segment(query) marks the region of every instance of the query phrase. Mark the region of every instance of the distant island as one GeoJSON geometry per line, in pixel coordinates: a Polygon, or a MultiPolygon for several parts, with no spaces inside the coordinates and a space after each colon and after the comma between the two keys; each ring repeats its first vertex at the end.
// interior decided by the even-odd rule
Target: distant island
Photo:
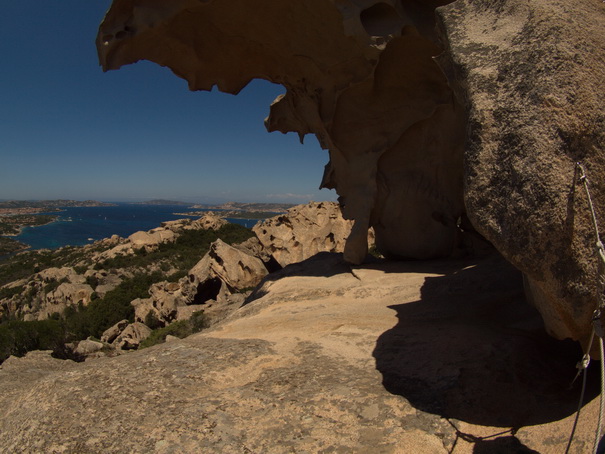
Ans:
{"type": "Polygon", "coordinates": [[[90,200],[82,201],[58,199],[60,200],[35,200],[31,201],[17,200],[0,201],[0,215],[8,213],[15,214],[23,214],[25,210],[32,210],[28,213],[47,211],[45,212],[60,211],[60,208],[67,207],[86,207],[109,206],[115,206],[115,204],[90,200]]]}
{"type": "Polygon", "coordinates": [[[250,203],[228,202],[220,205],[194,205],[190,208],[197,209],[213,209],[231,211],[263,212],[267,212],[275,214],[284,213],[295,204],[273,203],[250,203]]]}
{"type": "Polygon", "coordinates": [[[26,249],[30,246],[7,237],[19,235],[24,227],[31,226],[38,226],[47,224],[57,220],[57,216],[47,214],[43,215],[38,213],[44,213],[59,212],[62,208],[73,207],[92,207],[115,206],[114,204],[89,200],[84,201],[68,200],[52,200],[32,201],[11,200],[7,201],[0,201],[0,256],[26,249]]]}
{"type": "Polygon", "coordinates": [[[219,209],[221,210],[216,212],[211,210],[200,211],[182,212],[173,213],[174,215],[183,216],[203,216],[207,214],[217,215],[222,218],[241,219],[249,219],[260,220],[274,217],[279,214],[285,213],[285,211],[278,212],[270,211],[251,211],[229,210],[219,209]]]}
{"type": "Polygon", "coordinates": [[[161,199],[155,199],[153,200],[140,202],[136,202],[133,204],[140,205],[177,205],[186,206],[191,204],[184,202],[180,201],[176,201],[161,199]]]}
{"type": "Polygon", "coordinates": [[[242,219],[267,219],[286,212],[290,208],[294,206],[293,204],[267,203],[250,203],[229,202],[219,205],[207,205],[195,204],[189,208],[203,210],[205,211],[195,211],[184,213],[174,213],[175,215],[198,216],[202,216],[212,210],[220,210],[220,212],[214,213],[223,218],[242,219]]]}

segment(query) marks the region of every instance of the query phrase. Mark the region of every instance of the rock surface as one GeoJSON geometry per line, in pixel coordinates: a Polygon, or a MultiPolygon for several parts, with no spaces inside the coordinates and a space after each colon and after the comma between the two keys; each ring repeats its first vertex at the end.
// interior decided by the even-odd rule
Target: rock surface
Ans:
{"type": "Polygon", "coordinates": [[[468,0],[423,2],[386,0],[299,1],[173,1],[169,6],[148,0],[134,4],[126,0],[115,0],[99,30],[97,43],[101,62],[106,71],[146,58],[169,68],[188,81],[191,90],[209,90],[215,85],[222,91],[236,94],[254,77],[284,85],[287,93],[274,101],[265,127],[270,131],[313,133],[331,156],[321,185],[338,191],[345,218],[355,220],[345,246],[345,259],[360,264],[366,256],[368,227],[375,227],[377,247],[388,257],[426,258],[448,256],[457,247],[467,214],[474,228],[486,236],[507,259],[526,274],[529,292],[553,335],[585,341],[590,331],[589,319],[594,306],[596,267],[595,240],[586,206],[586,199],[574,182],[574,163],[581,159],[587,166],[599,217],[605,203],[603,147],[605,140],[605,58],[605,6],[599,1],[504,0],[495,2],[468,0]]]}
{"type": "Polygon", "coordinates": [[[449,52],[444,55],[443,64],[449,69],[453,84],[466,107],[469,130],[466,149],[465,203],[473,225],[502,252],[507,259],[526,274],[532,299],[542,314],[549,332],[560,338],[571,337],[586,343],[592,312],[595,308],[597,256],[594,247],[596,240],[586,196],[574,168],[576,161],[582,161],[586,168],[597,213],[601,217],[605,206],[605,87],[602,82],[605,78],[605,3],[586,0],[567,2],[509,0],[488,6],[483,1],[459,0],[438,10],[449,52]]]}
{"type": "MultiPolygon", "coordinates": [[[[423,453],[563,452],[572,426],[579,389],[567,390],[581,352],[575,344],[553,340],[544,334],[538,314],[523,300],[520,274],[503,261],[493,257],[481,261],[382,263],[352,268],[344,264],[339,254],[323,254],[268,277],[253,300],[218,326],[194,336],[125,355],[78,364],[51,358],[43,352],[32,352],[22,359],[10,358],[0,367],[0,447],[11,453],[40,452],[168,453],[229,452],[279,453],[288,452],[423,453]]],[[[592,376],[572,452],[588,452],[592,446],[598,403],[592,376]]]]}

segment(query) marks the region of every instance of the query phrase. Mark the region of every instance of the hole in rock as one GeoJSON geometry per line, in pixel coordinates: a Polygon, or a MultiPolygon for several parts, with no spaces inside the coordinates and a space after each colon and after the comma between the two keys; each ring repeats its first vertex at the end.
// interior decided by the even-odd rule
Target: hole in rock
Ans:
{"type": "Polygon", "coordinates": [[[192,304],[196,305],[203,304],[212,299],[216,300],[221,288],[221,281],[217,278],[212,278],[200,283],[197,288],[197,292],[195,296],[192,304]]]}
{"type": "Polygon", "coordinates": [[[282,269],[282,267],[276,259],[272,256],[270,256],[269,260],[263,262],[265,266],[265,267],[269,273],[273,273],[282,269]]]}
{"type": "Polygon", "coordinates": [[[403,21],[395,9],[391,6],[385,3],[378,3],[362,11],[360,17],[363,27],[370,36],[385,36],[399,33],[403,25],[403,21]]]}

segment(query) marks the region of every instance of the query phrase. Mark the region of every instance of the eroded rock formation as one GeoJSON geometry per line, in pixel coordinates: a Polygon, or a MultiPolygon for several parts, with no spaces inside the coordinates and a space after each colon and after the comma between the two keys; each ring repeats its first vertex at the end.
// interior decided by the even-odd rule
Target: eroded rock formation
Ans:
{"type": "Polygon", "coordinates": [[[375,225],[378,247],[389,256],[424,258],[448,255],[454,247],[457,220],[462,212],[462,175],[463,111],[457,103],[444,75],[432,58],[441,52],[433,28],[434,5],[411,8],[395,1],[330,2],[325,0],[308,2],[264,0],[259,2],[196,2],[174,1],[169,8],[152,2],[143,2],[135,7],[129,2],[115,1],[99,32],[98,45],[104,69],[113,69],[144,58],[169,67],[178,75],[187,79],[192,90],[209,90],[215,85],[224,92],[237,93],[254,77],[285,85],[287,92],[273,103],[266,125],[269,131],[312,133],[331,154],[321,186],[336,189],[341,197],[344,216],[355,221],[344,255],[350,262],[361,263],[367,254],[367,230],[375,225]]]}
{"type": "Polygon", "coordinates": [[[552,335],[585,340],[590,330],[590,316],[594,306],[596,267],[595,243],[583,195],[574,189],[574,161],[582,159],[589,170],[597,207],[604,206],[603,173],[605,59],[604,4],[590,0],[556,2],[508,0],[494,2],[458,0],[445,7],[447,0],[421,2],[412,0],[309,0],[210,1],[176,0],[169,2],[115,0],[100,28],[97,43],[104,70],[146,59],[170,68],[188,82],[191,90],[209,90],[215,85],[222,91],[236,94],[254,77],[284,85],[287,92],[273,103],[265,125],[269,131],[314,133],[331,156],[321,185],[338,191],[344,216],[355,223],[346,243],[345,258],[358,264],[366,257],[368,227],[375,228],[377,246],[386,256],[423,259],[451,254],[467,214],[476,228],[527,276],[529,290],[552,335]]]}
{"type": "MultiPolygon", "coordinates": [[[[255,225],[253,230],[264,250],[282,267],[305,260],[320,252],[343,252],[347,238],[351,232],[353,222],[343,219],[338,203],[330,202],[310,202],[310,203],[293,207],[285,214],[268,219],[255,225]]],[[[370,231],[365,240],[373,244],[373,232],[370,231]]]]}

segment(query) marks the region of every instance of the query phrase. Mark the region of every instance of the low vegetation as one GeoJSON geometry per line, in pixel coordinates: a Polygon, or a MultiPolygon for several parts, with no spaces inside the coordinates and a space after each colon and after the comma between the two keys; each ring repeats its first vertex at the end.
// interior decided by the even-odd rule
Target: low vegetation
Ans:
{"type": "Polygon", "coordinates": [[[254,235],[250,230],[235,224],[226,224],[218,230],[185,230],[173,243],[162,243],[156,250],[148,252],[143,248],[139,249],[134,255],[121,255],[96,264],[94,268],[98,270],[104,269],[147,268],[151,265],[165,263],[167,269],[172,268],[185,272],[192,268],[209,249],[210,244],[220,238],[226,243],[231,244],[242,242],[254,235]]]}
{"type": "Polygon", "coordinates": [[[165,327],[154,329],[150,335],[146,339],[142,341],[139,347],[140,349],[150,347],[157,344],[165,342],[167,336],[169,335],[174,336],[179,338],[183,338],[198,332],[207,327],[208,323],[203,311],[199,311],[194,313],[193,313],[190,319],[175,322],[165,327]]]}
{"type": "Polygon", "coordinates": [[[11,254],[15,252],[23,250],[29,247],[25,244],[10,238],[0,237],[0,256],[11,254]]]}

